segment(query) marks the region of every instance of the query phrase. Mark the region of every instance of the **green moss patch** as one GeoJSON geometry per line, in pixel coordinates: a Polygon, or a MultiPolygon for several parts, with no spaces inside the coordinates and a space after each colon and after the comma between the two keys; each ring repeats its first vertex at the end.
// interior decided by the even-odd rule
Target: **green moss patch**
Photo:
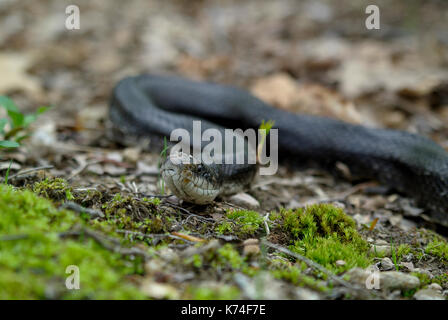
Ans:
{"type": "Polygon", "coordinates": [[[32,189],[36,194],[44,197],[50,199],[57,201],[64,200],[74,200],[73,193],[72,189],[65,180],[60,178],[56,178],[52,179],[47,178],[43,180],[35,183],[32,187],[32,189]]]}
{"type": "Polygon", "coordinates": [[[311,259],[337,273],[345,271],[354,267],[366,267],[372,262],[372,258],[368,254],[368,246],[367,242],[363,240],[357,231],[355,223],[353,219],[344,213],[342,209],[326,204],[318,204],[294,210],[288,210],[282,209],[279,213],[271,215],[271,219],[277,223],[277,233],[282,233],[281,238],[285,238],[290,250],[294,251],[311,259]],[[344,261],[345,265],[335,265],[338,260],[344,261]]]}
{"type": "Polygon", "coordinates": [[[146,198],[140,199],[130,196],[126,196],[124,197],[119,194],[116,194],[113,199],[103,204],[102,207],[106,215],[107,221],[120,229],[124,229],[146,233],[162,233],[170,231],[172,226],[176,219],[168,213],[162,212],[159,208],[160,200],[155,198],[149,199],[146,198]]]}
{"type": "Polygon", "coordinates": [[[426,247],[425,251],[426,253],[434,255],[438,257],[446,262],[448,262],[448,243],[444,240],[440,238],[435,238],[435,239],[429,242],[426,247]]]}
{"type": "Polygon", "coordinates": [[[244,239],[255,236],[261,228],[263,224],[263,218],[258,212],[247,210],[230,210],[225,214],[227,219],[219,224],[216,228],[216,232],[219,234],[233,234],[238,236],[239,238],[244,239]]]}
{"type": "Polygon", "coordinates": [[[44,199],[29,191],[19,191],[5,185],[0,185],[0,288],[0,299],[79,298],[112,299],[142,298],[143,296],[136,287],[127,280],[127,276],[135,273],[138,268],[139,261],[127,260],[118,254],[108,251],[91,238],[83,237],[72,239],[60,236],[61,234],[72,229],[74,225],[83,225],[84,221],[75,213],[65,210],[57,210],[50,201],[44,199]],[[70,290],[66,288],[65,282],[70,273],[66,275],[66,268],[71,265],[78,266],[80,273],[80,290],[70,290]]]}

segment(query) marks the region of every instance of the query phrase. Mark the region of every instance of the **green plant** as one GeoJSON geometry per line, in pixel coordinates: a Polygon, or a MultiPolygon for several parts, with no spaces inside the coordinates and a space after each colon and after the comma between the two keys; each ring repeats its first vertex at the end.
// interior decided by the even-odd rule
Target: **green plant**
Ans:
{"type": "Polygon", "coordinates": [[[259,127],[259,131],[261,135],[261,140],[258,145],[257,148],[257,162],[260,162],[261,153],[264,145],[265,143],[266,136],[268,135],[271,129],[275,123],[273,120],[269,120],[265,122],[263,119],[262,122],[259,127]]]}
{"type": "Polygon", "coordinates": [[[12,163],[12,161],[11,159],[7,170],[8,171],[6,171],[4,183],[7,184],[8,184],[8,180],[11,167],[12,163]]]}
{"type": "Polygon", "coordinates": [[[399,267],[397,254],[397,250],[395,246],[394,245],[393,240],[391,240],[391,248],[392,260],[394,264],[396,271],[399,271],[399,267]]]}
{"type": "MultiPolygon", "coordinates": [[[[166,161],[167,156],[167,152],[168,148],[166,136],[164,136],[164,146],[160,154],[159,162],[158,164],[158,168],[160,169],[161,165],[166,161]]],[[[164,195],[165,193],[165,187],[164,180],[162,179],[160,179],[160,170],[159,169],[158,182],[159,180],[160,182],[160,191],[161,195],[164,195]]]]}
{"type": "Polygon", "coordinates": [[[5,96],[0,96],[0,104],[7,112],[8,118],[0,118],[0,148],[16,148],[20,146],[20,142],[29,136],[28,128],[30,124],[36,120],[39,115],[46,111],[49,107],[40,107],[35,113],[26,115],[20,112],[18,108],[12,100],[5,96]],[[8,123],[9,127],[7,128],[8,123]]]}
{"type": "Polygon", "coordinates": [[[280,230],[273,229],[272,232],[284,232],[282,237],[286,237],[290,250],[307,257],[334,272],[339,273],[354,267],[360,267],[364,268],[373,262],[368,253],[369,247],[367,243],[356,230],[356,225],[353,219],[344,213],[342,209],[333,206],[329,204],[317,204],[293,210],[280,209],[279,215],[273,215],[280,229],[280,230]],[[337,260],[342,260],[346,263],[341,266],[335,264],[337,260]]]}

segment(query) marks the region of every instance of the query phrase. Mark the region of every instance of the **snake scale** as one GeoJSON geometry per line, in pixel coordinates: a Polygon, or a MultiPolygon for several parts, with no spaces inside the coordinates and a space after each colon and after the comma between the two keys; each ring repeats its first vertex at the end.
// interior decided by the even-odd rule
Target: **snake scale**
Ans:
{"type": "MultiPolygon", "coordinates": [[[[126,135],[145,137],[157,135],[169,137],[172,130],[183,127],[191,133],[193,120],[202,120],[202,130],[210,128],[221,130],[225,128],[257,129],[263,120],[273,120],[278,131],[278,142],[279,158],[295,159],[299,162],[310,160],[328,167],[342,161],[353,172],[367,178],[374,178],[382,183],[414,198],[422,206],[429,209],[434,220],[448,226],[448,152],[431,140],[422,136],[403,131],[373,128],[352,124],[329,118],[293,113],[275,108],[260,100],[244,90],[235,87],[203,82],[198,82],[177,77],[152,75],[146,74],[122,79],[114,88],[110,105],[109,114],[113,126],[126,135]]],[[[193,202],[196,196],[208,195],[209,199],[221,194],[234,192],[247,186],[255,174],[257,168],[252,164],[216,165],[191,164],[179,168],[171,163],[169,158],[163,168],[165,173],[164,177],[171,189],[180,197],[193,202]],[[188,170],[189,174],[188,182],[192,182],[183,190],[178,189],[183,187],[174,180],[174,174],[178,180],[182,173],[175,170],[188,170]]]]}

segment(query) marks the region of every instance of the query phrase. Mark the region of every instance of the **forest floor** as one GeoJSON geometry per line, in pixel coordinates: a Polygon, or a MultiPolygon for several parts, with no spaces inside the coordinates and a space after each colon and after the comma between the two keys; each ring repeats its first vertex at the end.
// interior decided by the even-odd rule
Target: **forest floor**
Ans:
{"type": "Polygon", "coordinates": [[[182,203],[161,186],[159,172],[160,153],[149,144],[119,145],[109,135],[108,104],[114,85],[123,77],[147,72],[178,75],[242,87],[278,108],[334,118],[370,126],[405,130],[429,137],[448,150],[448,35],[445,22],[448,5],[441,1],[376,1],[381,10],[381,30],[369,30],[364,27],[366,2],[362,1],[253,1],[136,1],[129,2],[79,1],[81,29],[67,31],[65,9],[71,1],[37,1],[0,1],[0,94],[10,97],[25,115],[42,106],[51,106],[30,127],[32,135],[17,149],[0,152],[0,177],[9,170],[8,186],[1,184],[0,205],[4,218],[0,223],[0,285],[0,298],[47,298],[264,299],[446,299],[448,295],[448,229],[434,222],[424,208],[417,207],[413,200],[373,181],[356,181],[343,163],[338,164],[339,178],[319,169],[296,170],[282,164],[275,176],[257,178],[249,192],[201,207],[182,203]],[[66,289],[66,266],[79,266],[81,290],[66,289]]]}

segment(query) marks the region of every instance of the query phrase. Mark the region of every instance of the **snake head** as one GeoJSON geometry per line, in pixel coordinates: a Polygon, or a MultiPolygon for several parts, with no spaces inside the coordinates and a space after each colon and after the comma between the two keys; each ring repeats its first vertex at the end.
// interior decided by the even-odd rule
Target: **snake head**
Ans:
{"type": "Polygon", "coordinates": [[[200,204],[204,204],[211,203],[217,196],[220,192],[220,185],[219,180],[215,171],[212,167],[201,163],[195,158],[185,153],[179,152],[169,154],[161,169],[162,178],[173,193],[179,198],[191,203],[200,204]]]}

